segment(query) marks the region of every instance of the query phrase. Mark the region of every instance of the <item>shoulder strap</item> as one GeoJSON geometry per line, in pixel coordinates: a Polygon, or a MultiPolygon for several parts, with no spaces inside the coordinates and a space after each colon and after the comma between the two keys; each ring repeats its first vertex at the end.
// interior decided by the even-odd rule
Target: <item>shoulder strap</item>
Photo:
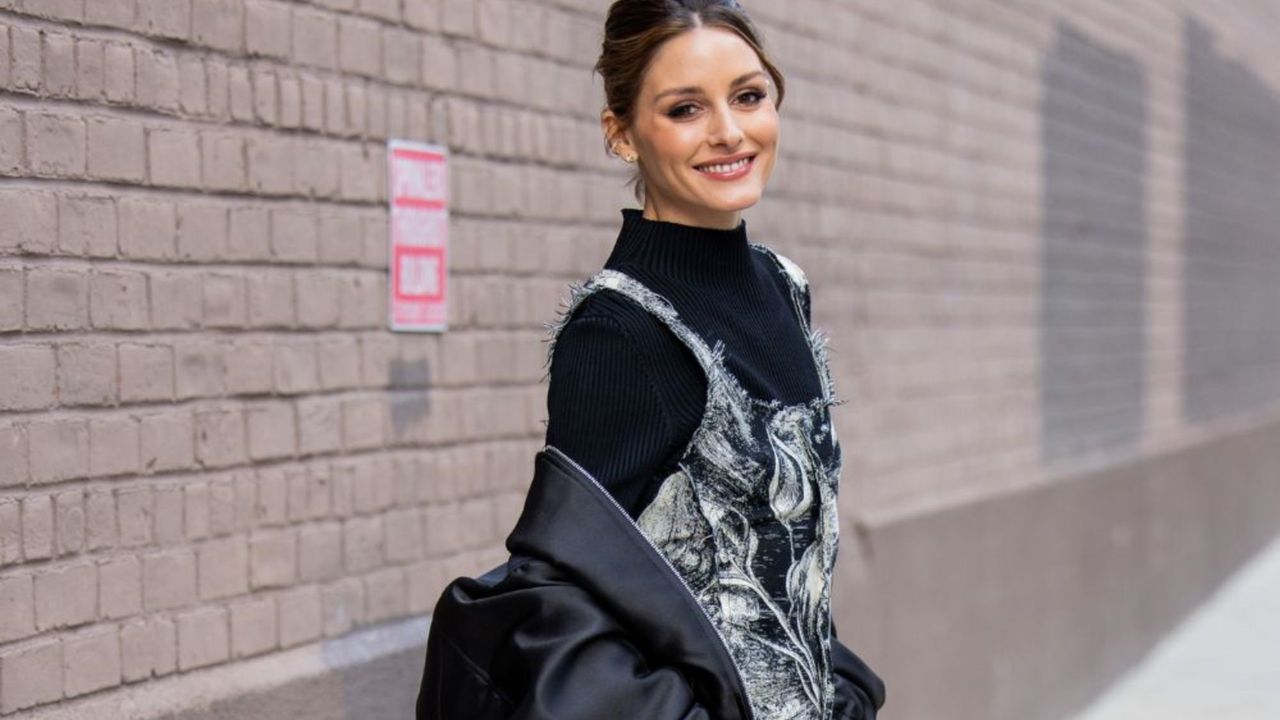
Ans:
{"type": "Polygon", "coordinates": [[[773,260],[780,274],[784,277],[789,288],[792,301],[797,313],[798,320],[809,342],[823,389],[824,396],[830,405],[843,404],[845,401],[836,397],[834,383],[830,373],[828,354],[829,337],[823,330],[812,328],[808,319],[810,315],[810,291],[806,274],[797,264],[785,256],[763,245],[752,243],[750,246],[773,260]]]}
{"type": "Polygon", "coordinates": [[[797,311],[800,322],[806,333],[810,332],[808,320],[809,314],[809,289],[807,277],[803,270],[795,263],[785,256],[761,244],[751,243],[751,247],[772,260],[779,273],[784,279],[789,290],[793,305],[797,311]]]}
{"type": "Polygon", "coordinates": [[[710,346],[694,331],[685,324],[669,301],[637,280],[620,271],[606,268],[599,271],[583,284],[569,284],[570,296],[554,322],[543,324],[547,328],[549,345],[545,366],[549,368],[555,347],[555,342],[577,308],[587,297],[601,290],[612,290],[630,299],[662,322],[689,348],[704,371],[710,374],[723,350],[722,342],[717,340],[714,347],[710,346]]]}

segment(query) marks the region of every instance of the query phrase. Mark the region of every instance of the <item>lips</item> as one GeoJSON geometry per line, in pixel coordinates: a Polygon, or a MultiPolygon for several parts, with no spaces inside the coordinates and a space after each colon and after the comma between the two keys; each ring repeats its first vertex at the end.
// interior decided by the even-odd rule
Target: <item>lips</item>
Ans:
{"type": "Polygon", "coordinates": [[[724,174],[738,171],[755,158],[755,154],[751,153],[745,153],[734,156],[730,156],[725,158],[695,166],[695,169],[704,172],[715,174],[724,174]]]}

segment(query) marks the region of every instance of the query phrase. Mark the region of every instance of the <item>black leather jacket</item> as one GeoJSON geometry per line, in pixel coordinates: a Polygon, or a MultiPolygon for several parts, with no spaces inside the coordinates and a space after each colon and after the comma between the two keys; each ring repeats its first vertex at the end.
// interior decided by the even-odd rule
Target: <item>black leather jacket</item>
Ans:
{"type": "MultiPolygon", "coordinates": [[[[770,720],[752,716],[736,667],[710,621],[678,575],[617,503],[582,467],[550,445],[535,455],[535,472],[520,519],[505,543],[511,559],[478,578],[458,578],[447,587],[435,607],[417,706],[417,720],[626,720],[770,720]]],[[[833,720],[872,720],[885,700],[884,682],[852,652],[833,638],[832,653],[837,699],[833,720]]]]}

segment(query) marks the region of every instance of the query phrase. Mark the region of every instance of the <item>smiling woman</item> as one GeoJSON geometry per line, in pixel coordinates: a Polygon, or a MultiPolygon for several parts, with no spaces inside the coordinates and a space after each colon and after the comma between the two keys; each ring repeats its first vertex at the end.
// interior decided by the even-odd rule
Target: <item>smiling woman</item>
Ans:
{"type": "Polygon", "coordinates": [[[760,201],[777,153],[779,134],[778,109],[785,91],[784,78],[765,54],[748,19],[734,3],[705,3],[682,19],[676,14],[665,22],[648,25],[664,3],[616,3],[606,27],[605,50],[596,67],[605,79],[607,106],[601,117],[603,133],[612,152],[640,166],[632,179],[646,218],[716,228],[736,228],[742,211],[760,201]],[[634,27],[647,28],[637,34],[627,30],[634,27]]]}
{"type": "Polygon", "coordinates": [[[830,408],[838,402],[826,363],[824,334],[810,327],[810,288],[801,267],[765,246],[749,242],[742,213],[761,199],[778,153],[783,81],[741,6],[731,0],[619,0],[610,7],[599,63],[608,101],[600,120],[608,149],[636,167],[636,194],[644,209],[624,209],[622,227],[604,267],[571,291],[568,305],[550,328],[547,436],[521,518],[507,542],[512,560],[481,578],[451,583],[435,609],[418,718],[645,718],[649,720],[858,720],[874,718],[885,697],[881,679],[835,637],[829,595],[838,543],[841,452],[830,408]]]}

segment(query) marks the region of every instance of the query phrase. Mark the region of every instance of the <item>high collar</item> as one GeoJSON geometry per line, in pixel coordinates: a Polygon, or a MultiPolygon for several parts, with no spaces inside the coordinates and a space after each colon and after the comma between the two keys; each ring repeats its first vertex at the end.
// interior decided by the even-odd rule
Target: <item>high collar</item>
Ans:
{"type": "Polygon", "coordinates": [[[713,625],[682,580],[611,497],[586,470],[551,445],[536,454],[534,474],[521,515],[505,544],[512,555],[540,558],[570,572],[580,584],[621,617],[650,645],[669,658],[676,658],[703,699],[714,712],[712,716],[729,720],[748,720],[753,716],[745,701],[746,693],[733,661],[713,625]]]}
{"type": "Polygon", "coordinates": [[[612,251],[605,264],[606,268],[621,269],[626,266],[639,266],[656,274],[676,279],[711,285],[734,285],[747,281],[752,272],[752,256],[745,219],[734,229],[718,229],[645,218],[640,209],[626,208],[621,210],[623,223],[612,251]]]}

